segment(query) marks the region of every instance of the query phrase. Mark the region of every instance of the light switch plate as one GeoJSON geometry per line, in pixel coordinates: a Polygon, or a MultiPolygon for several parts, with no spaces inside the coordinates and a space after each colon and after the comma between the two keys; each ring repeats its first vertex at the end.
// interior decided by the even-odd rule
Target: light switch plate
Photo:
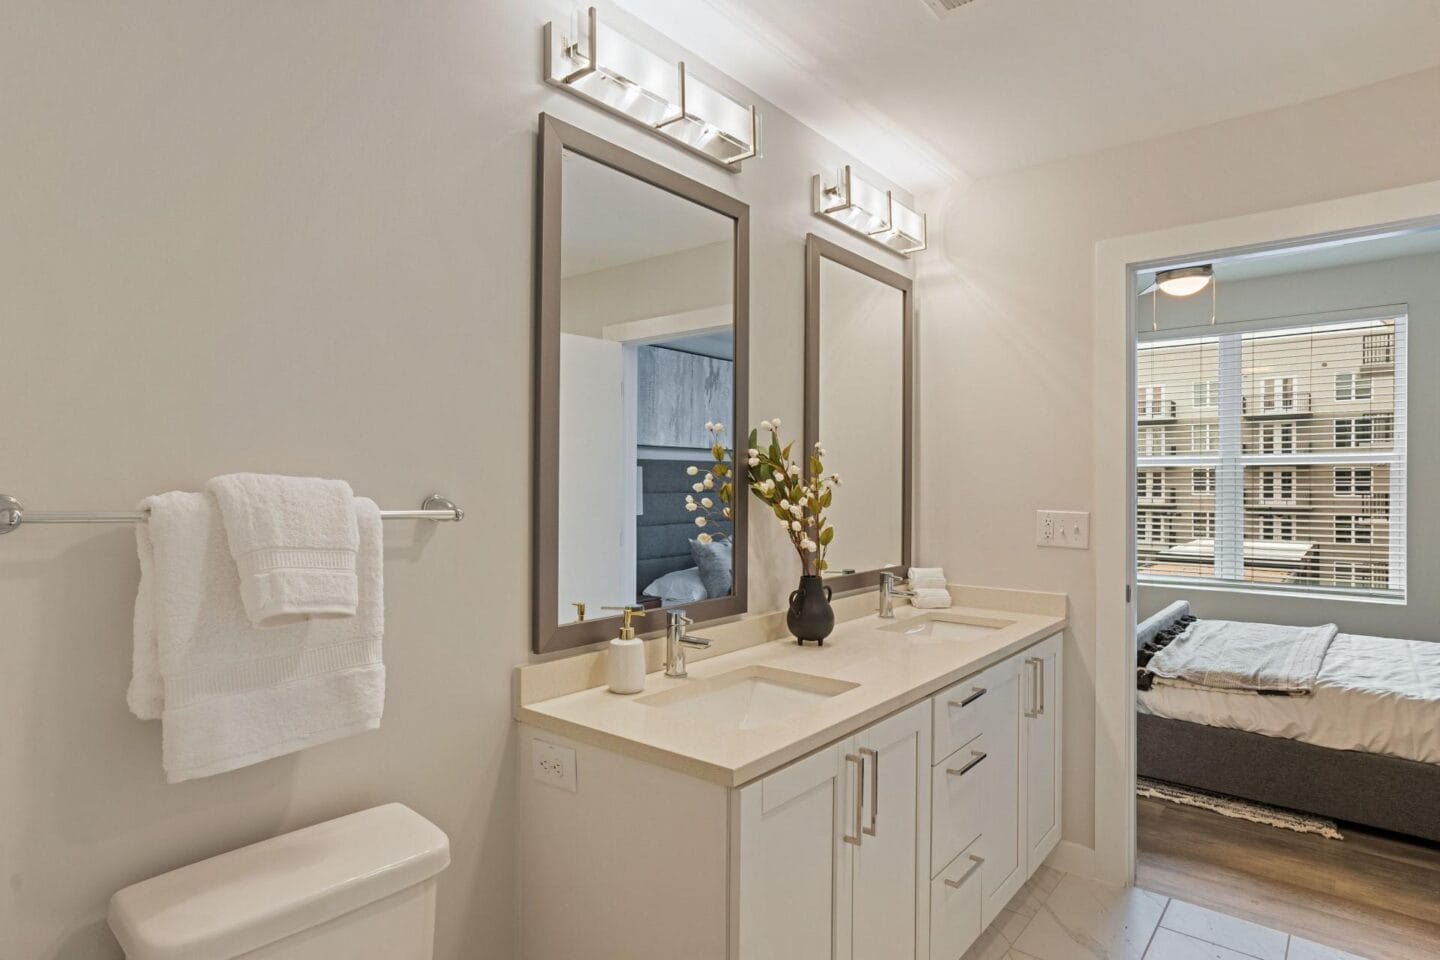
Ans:
{"type": "Polygon", "coordinates": [[[1037,515],[1036,541],[1038,546],[1077,549],[1088,549],[1090,518],[1089,512],[1038,510],[1037,515]]]}
{"type": "Polygon", "coordinates": [[[532,739],[532,774],[537,781],[574,793],[577,792],[576,755],[573,748],[563,747],[538,739],[532,739]]]}

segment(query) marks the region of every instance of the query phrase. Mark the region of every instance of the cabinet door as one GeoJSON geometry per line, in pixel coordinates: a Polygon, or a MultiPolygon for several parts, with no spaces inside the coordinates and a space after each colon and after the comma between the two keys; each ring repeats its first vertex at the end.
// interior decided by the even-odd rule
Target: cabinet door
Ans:
{"type": "Polygon", "coordinates": [[[1060,728],[1062,677],[1062,636],[1056,634],[1026,653],[1022,678],[1025,707],[1026,811],[1027,875],[1033,874],[1054,849],[1060,838],[1061,819],[1061,755],[1060,728]]]}
{"type": "Polygon", "coordinates": [[[855,736],[856,752],[864,766],[861,842],[853,849],[852,960],[894,960],[928,956],[929,869],[930,733],[930,705],[927,700],[868,728],[855,736]]]}
{"type": "Polygon", "coordinates": [[[1022,773],[1021,691],[1022,657],[1018,656],[999,664],[1004,670],[995,671],[986,696],[986,712],[984,722],[985,758],[974,771],[983,774],[984,790],[983,829],[979,846],[982,852],[983,923],[988,926],[1027,878],[1027,860],[1023,837],[1024,780],[1022,773]]]}
{"type": "Polygon", "coordinates": [[[834,960],[849,956],[850,940],[852,850],[857,848],[846,837],[858,841],[859,791],[864,785],[859,763],[846,757],[856,757],[853,741],[845,741],[823,749],[738,791],[739,815],[737,954],[739,960],[834,960]]]}

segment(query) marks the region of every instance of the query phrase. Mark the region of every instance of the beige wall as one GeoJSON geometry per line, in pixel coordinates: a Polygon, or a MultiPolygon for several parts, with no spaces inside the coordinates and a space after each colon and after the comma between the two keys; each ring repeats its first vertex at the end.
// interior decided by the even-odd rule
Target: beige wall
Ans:
{"type": "Polygon", "coordinates": [[[921,309],[920,560],[945,565],[952,580],[1065,591],[1071,596],[1071,629],[1067,634],[1064,838],[1088,846],[1094,837],[1095,667],[1094,553],[1034,547],[1034,510],[1045,507],[1087,509],[1093,503],[1091,314],[1095,243],[1104,239],[1440,178],[1440,70],[1433,70],[1325,99],[973,183],[952,196],[921,197],[920,207],[931,211],[932,247],[916,273],[921,309]]]}
{"type": "MultiPolygon", "coordinates": [[[[0,84],[5,103],[0,149],[0,308],[6,361],[0,384],[4,429],[1,488],[38,508],[125,509],[150,492],[197,487],[210,475],[241,469],[342,476],[386,507],[408,507],[438,489],[469,509],[462,526],[386,525],[388,703],[382,730],[209,779],[167,787],[160,769],[160,728],[129,717],[124,704],[137,569],[132,531],[117,527],[32,527],[0,540],[0,958],[94,960],[119,956],[102,918],[113,889],[203,856],[371,804],[400,799],[436,821],[452,838],[454,862],[441,881],[437,958],[510,958],[514,952],[514,788],[509,669],[528,655],[531,307],[536,114],[545,109],[752,204],[752,411],[801,425],[804,233],[814,230],[861,249],[809,214],[808,176],[842,161],[842,153],[776,110],[765,110],[765,155],[734,177],[540,84],[540,25],[570,11],[563,2],[319,0],[309,3],[157,2],[72,5],[16,0],[0,33],[0,84]]],[[[752,609],[776,609],[798,573],[777,531],[759,530],[751,570],[752,609]]]]}

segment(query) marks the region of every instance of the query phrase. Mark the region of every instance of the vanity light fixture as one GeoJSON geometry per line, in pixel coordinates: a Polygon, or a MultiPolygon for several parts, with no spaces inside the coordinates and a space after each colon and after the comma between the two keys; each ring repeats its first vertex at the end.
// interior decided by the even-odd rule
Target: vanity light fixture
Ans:
{"type": "Polygon", "coordinates": [[[812,209],[815,214],[838,224],[846,229],[907,257],[927,248],[927,225],[926,216],[894,198],[892,191],[880,189],[854,174],[849,164],[842,166],[833,183],[827,183],[821,174],[812,177],[812,209]]]}
{"type": "Polygon", "coordinates": [[[1159,272],[1155,277],[1155,285],[1163,292],[1170,296],[1187,297],[1199,292],[1213,281],[1213,266],[1209,264],[1195,266],[1172,269],[1159,272]]]}
{"type": "Polygon", "coordinates": [[[684,61],[673,63],[648,50],[606,24],[601,24],[595,7],[590,7],[583,17],[576,12],[568,26],[546,23],[544,30],[546,82],[632,122],[736,173],[742,161],[757,156],[759,145],[759,117],[754,105],[743,105],[687,73],[684,61]]]}

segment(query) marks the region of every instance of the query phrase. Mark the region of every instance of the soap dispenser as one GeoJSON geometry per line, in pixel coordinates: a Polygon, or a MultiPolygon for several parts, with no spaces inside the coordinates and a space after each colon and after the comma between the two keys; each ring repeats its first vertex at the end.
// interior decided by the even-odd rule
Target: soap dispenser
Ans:
{"type": "Polygon", "coordinates": [[[632,624],[632,618],[637,613],[643,613],[644,607],[626,605],[623,609],[623,621],[619,636],[610,642],[607,660],[609,684],[610,691],[619,694],[633,694],[643,691],[645,680],[645,655],[644,642],[636,637],[636,632],[632,624]]]}

